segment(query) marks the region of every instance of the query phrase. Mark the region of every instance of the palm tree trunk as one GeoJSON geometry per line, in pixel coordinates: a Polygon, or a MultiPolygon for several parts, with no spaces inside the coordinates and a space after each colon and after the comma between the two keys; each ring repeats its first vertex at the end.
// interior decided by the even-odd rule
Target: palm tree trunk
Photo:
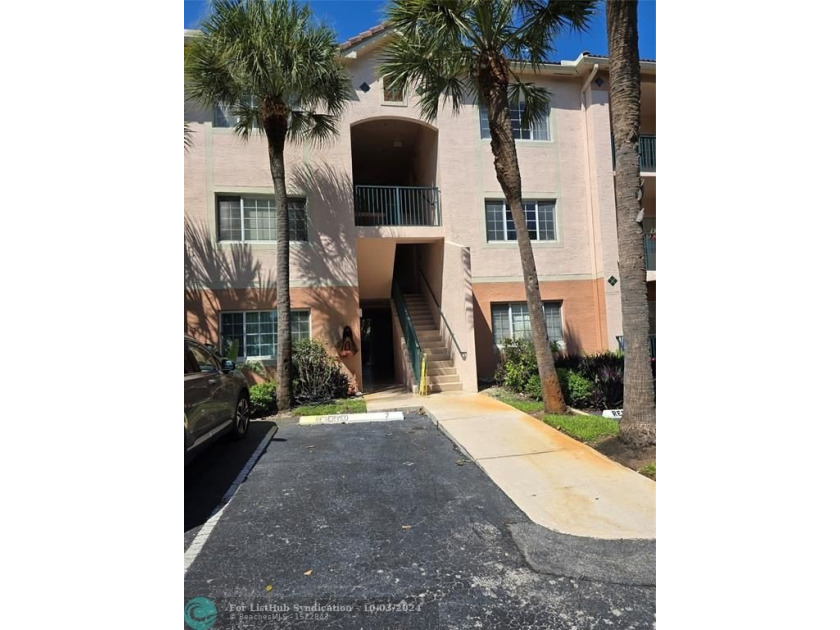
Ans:
{"type": "Polygon", "coordinates": [[[531,332],[541,384],[545,411],[551,413],[565,413],[567,409],[558,380],[551,351],[533,251],[523,209],[521,181],[515,144],[512,131],[507,91],[508,85],[507,71],[504,58],[500,55],[483,55],[479,65],[478,77],[487,108],[495,171],[513,218],[519,248],[531,326],[531,332]]]}
{"type": "Polygon", "coordinates": [[[265,102],[261,106],[261,113],[268,144],[270,166],[275,193],[277,247],[276,251],[277,321],[277,333],[276,396],[278,410],[282,411],[291,408],[291,364],[292,348],[290,318],[289,259],[289,224],[284,157],[285,140],[288,127],[288,119],[289,111],[285,104],[265,102]]]}
{"type": "Polygon", "coordinates": [[[656,436],[653,378],[648,344],[649,324],[643,230],[639,217],[642,195],[638,147],[640,122],[640,74],[637,21],[637,0],[607,0],[607,23],[610,66],[610,102],[615,151],[615,180],[620,282],[625,353],[623,417],[620,422],[620,438],[635,448],[655,444],[656,436]]]}

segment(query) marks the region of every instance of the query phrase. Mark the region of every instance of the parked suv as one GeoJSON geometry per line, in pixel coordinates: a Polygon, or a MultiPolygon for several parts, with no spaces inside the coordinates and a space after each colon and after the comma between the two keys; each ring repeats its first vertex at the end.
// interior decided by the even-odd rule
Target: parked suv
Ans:
{"type": "Polygon", "coordinates": [[[212,351],[185,335],[184,342],[184,408],[185,464],[192,459],[200,449],[224,435],[229,435],[237,440],[246,436],[250,421],[250,401],[247,381],[232,361],[219,357],[212,351]]]}

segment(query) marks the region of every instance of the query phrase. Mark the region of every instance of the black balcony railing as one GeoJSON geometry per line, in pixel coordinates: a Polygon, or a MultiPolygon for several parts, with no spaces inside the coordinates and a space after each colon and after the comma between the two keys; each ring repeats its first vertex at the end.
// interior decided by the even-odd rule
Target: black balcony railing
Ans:
{"type": "Polygon", "coordinates": [[[355,206],[355,225],[361,226],[441,226],[440,198],[439,189],[434,187],[381,186],[363,185],[356,185],[354,198],[355,206]]]}
{"type": "MultiPolygon", "coordinates": [[[[639,142],[640,166],[640,172],[656,173],[656,135],[639,135],[639,142]]],[[[613,168],[615,168],[615,150],[614,139],[611,139],[613,168]]]]}
{"type": "Polygon", "coordinates": [[[647,234],[645,236],[645,250],[646,270],[652,271],[656,271],[656,242],[655,235],[647,234]]]}

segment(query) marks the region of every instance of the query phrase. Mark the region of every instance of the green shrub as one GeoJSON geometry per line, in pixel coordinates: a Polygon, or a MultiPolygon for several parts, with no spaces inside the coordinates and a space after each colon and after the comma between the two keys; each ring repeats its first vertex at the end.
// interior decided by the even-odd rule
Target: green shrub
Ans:
{"type": "Polygon", "coordinates": [[[249,390],[250,392],[251,411],[253,417],[260,417],[273,414],[277,412],[276,401],[276,382],[266,382],[251,386],[249,390]]]}
{"type": "Polygon", "coordinates": [[[588,408],[592,406],[592,397],[593,383],[588,379],[577,372],[570,370],[572,369],[558,368],[557,373],[566,404],[576,408],[588,408]]]}
{"type": "Polygon", "coordinates": [[[340,362],[328,353],[322,344],[313,340],[301,340],[293,344],[291,374],[293,398],[296,404],[323,402],[348,396],[350,383],[346,374],[342,372],[340,362]]]}
{"type": "Polygon", "coordinates": [[[619,351],[609,351],[593,355],[586,355],[582,357],[581,366],[578,372],[587,378],[593,381],[597,380],[599,372],[604,368],[613,373],[617,372],[621,374],[623,383],[624,352],[619,351]]]}
{"type": "Polygon", "coordinates": [[[538,370],[534,348],[530,341],[522,339],[517,340],[505,339],[502,346],[500,366],[497,370],[497,382],[518,393],[525,393],[530,379],[536,375],[538,380],[538,370]]]}
{"type": "Polygon", "coordinates": [[[524,393],[528,396],[536,400],[542,400],[542,393],[541,382],[538,374],[531,376],[526,384],[524,393]]]}
{"type": "Polygon", "coordinates": [[[259,361],[249,359],[245,361],[242,365],[240,369],[245,370],[249,370],[263,377],[266,377],[266,371],[264,365],[259,361]]]}
{"type": "Polygon", "coordinates": [[[623,404],[623,365],[616,367],[608,365],[603,365],[597,370],[592,391],[592,398],[593,406],[598,409],[610,409],[621,408],[623,404]]]}

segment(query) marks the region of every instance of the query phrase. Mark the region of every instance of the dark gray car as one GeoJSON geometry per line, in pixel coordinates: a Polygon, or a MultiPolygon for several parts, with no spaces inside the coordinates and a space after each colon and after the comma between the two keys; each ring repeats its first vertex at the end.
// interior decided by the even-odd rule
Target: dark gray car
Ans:
{"type": "Polygon", "coordinates": [[[248,383],[232,361],[220,358],[193,339],[184,337],[184,411],[185,463],[191,460],[200,449],[224,435],[230,435],[235,439],[241,439],[246,435],[250,421],[250,404],[248,383]]]}

